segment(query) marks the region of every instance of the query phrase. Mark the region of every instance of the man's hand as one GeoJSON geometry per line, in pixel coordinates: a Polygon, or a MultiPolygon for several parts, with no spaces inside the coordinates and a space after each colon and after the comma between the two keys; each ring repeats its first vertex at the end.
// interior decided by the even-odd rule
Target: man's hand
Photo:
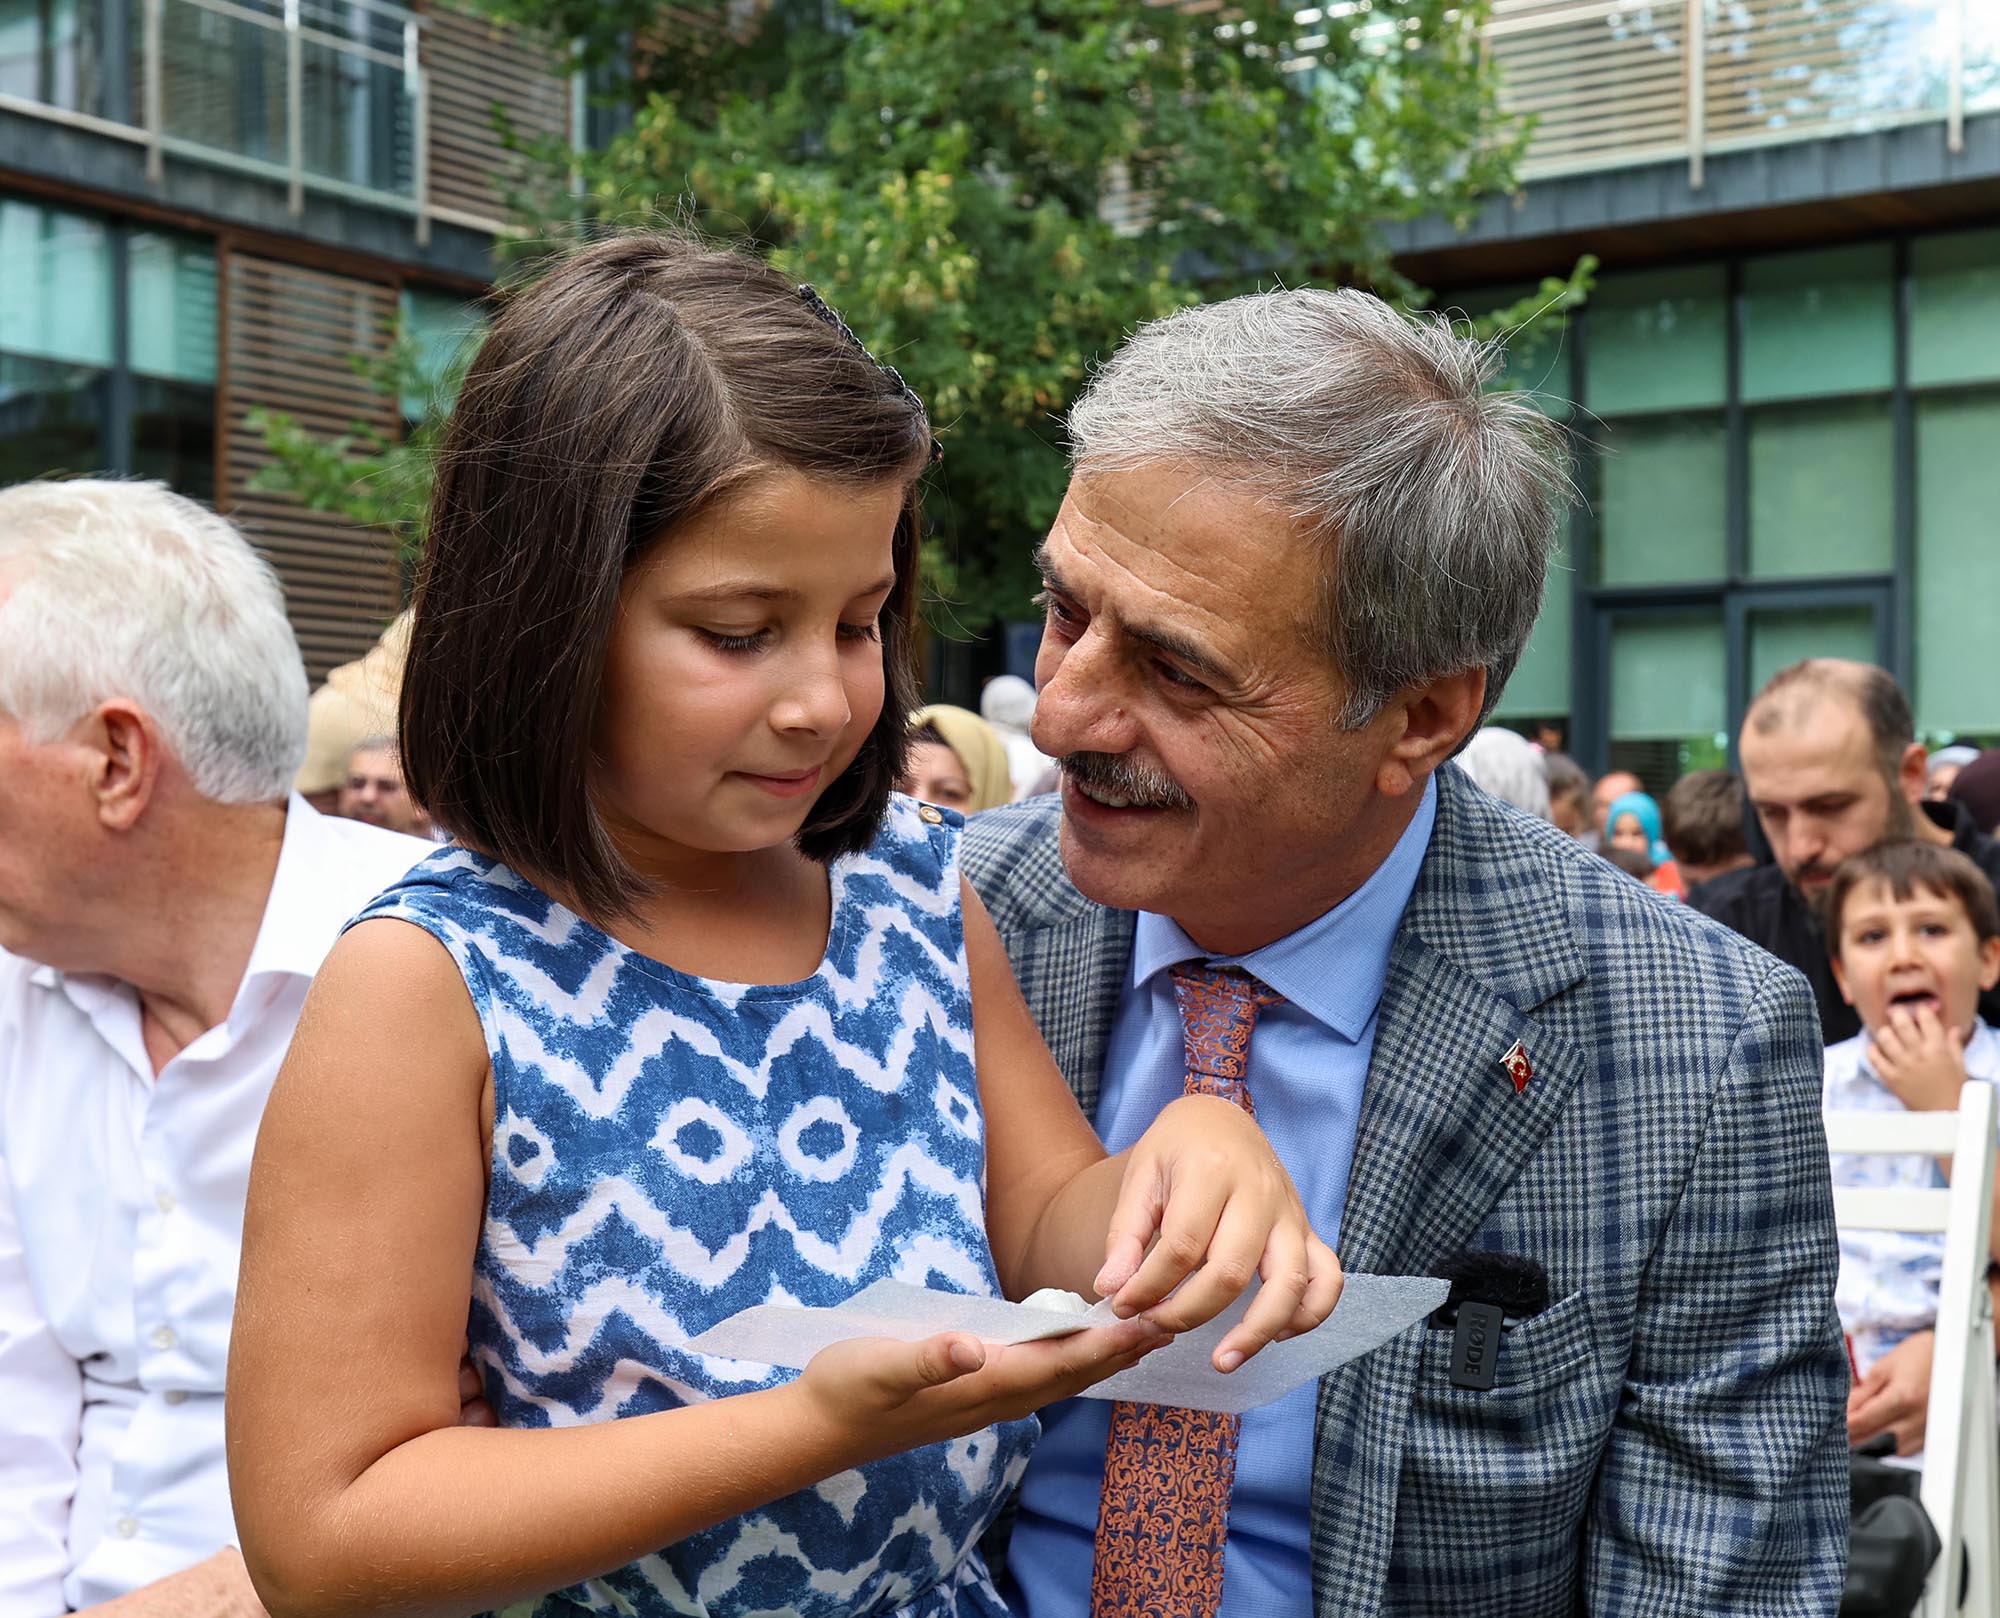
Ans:
{"type": "Polygon", "coordinates": [[[1866,1052],[1871,1067],[1907,1109],[1915,1111],[1955,1111],[1966,1079],[1964,1034],[1956,1028],[1947,1028],[1935,1011],[1924,1005],[1914,1013],[1904,1010],[1893,1011],[1886,1025],[1876,1033],[1866,1052]]]}
{"type": "Polygon", "coordinates": [[[1882,1355],[1853,1387],[1848,1404],[1848,1425],[1850,1445],[1860,1444],[1885,1431],[1895,1435],[1897,1455],[1908,1457],[1918,1453],[1924,1446],[1928,1402],[1935,1347],[1935,1333],[1929,1330],[1913,1334],[1882,1355]]]}
{"type": "Polygon", "coordinates": [[[200,1563],[89,1610],[106,1618],[269,1618],[252,1585],[239,1550],[230,1545],[200,1563]]]}

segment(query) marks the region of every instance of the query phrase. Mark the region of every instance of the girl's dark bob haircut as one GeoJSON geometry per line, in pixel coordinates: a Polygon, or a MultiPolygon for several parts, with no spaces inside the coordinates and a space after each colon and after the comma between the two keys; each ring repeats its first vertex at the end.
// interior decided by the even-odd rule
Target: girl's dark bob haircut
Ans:
{"type": "Polygon", "coordinates": [[[440,453],[401,700],[400,745],[409,790],[450,831],[594,918],[627,916],[652,889],[615,846],[592,800],[594,741],[602,673],[627,570],[682,523],[762,474],[784,469],[852,488],[899,481],[907,487],[893,542],[897,584],[879,619],[886,679],[883,711],[853,764],[822,793],[796,839],[802,852],[822,862],[867,847],[878,832],[892,785],[902,771],[915,684],[911,652],[920,523],[917,482],[930,457],[931,431],[920,404],[850,336],[816,316],[793,284],[756,260],[672,235],[635,233],[583,249],[504,303],[462,387],[440,453]]]}

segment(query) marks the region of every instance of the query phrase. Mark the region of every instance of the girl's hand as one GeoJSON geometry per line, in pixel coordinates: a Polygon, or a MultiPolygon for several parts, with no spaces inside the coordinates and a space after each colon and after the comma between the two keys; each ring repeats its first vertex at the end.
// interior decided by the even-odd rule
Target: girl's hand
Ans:
{"type": "Polygon", "coordinates": [[[1265,1283],[1241,1322],[1218,1345],[1211,1362],[1222,1372],[1231,1371],[1267,1344],[1314,1328],[1331,1312],[1339,1295],[1342,1271],[1333,1252],[1313,1233],[1294,1185],[1249,1113],[1219,1096],[1187,1096],[1164,1108],[1130,1153],[1106,1244],[1106,1260],[1094,1284],[1101,1296],[1113,1297],[1120,1317],[1141,1314],[1176,1334],[1214,1318],[1259,1275],[1265,1283]]]}
{"type": "Polygon", "coordinates": [[[792,1388],[806,1403],[818,1428],[832,1435],[832,1449],[852,1465],[956,1437],[1031,1414],[1126,1369],[1172,1338],[1153,1322],[1135,1319],[1062,1337],[1012,1345],[991,1344],[965,1332],[944,1333],[914,1343],[882,1338],[854,1339],[828,1347],[813,1357],[792,1388]]]}

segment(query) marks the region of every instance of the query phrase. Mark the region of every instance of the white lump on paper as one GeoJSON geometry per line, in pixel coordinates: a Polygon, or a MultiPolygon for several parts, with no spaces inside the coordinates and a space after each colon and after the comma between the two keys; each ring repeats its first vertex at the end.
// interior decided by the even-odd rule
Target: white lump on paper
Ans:
{"type": "MultiPolygon", "coordinates": [[[[1449,1283],[1433,1278],[1349,1274],[1334,1312],[1314,1331],[1268,1347],[1228,1375],[1214,1370],[1210,1358],[1224,1335],[1243,1317],[1254,1293],[1246,1293],[1219,1316],[1087,1391],[1085,1396],[1238,1413],[1263,1405],[1390,1340],[1444,1303],[1449,1283]]],[[[966,1331],[998,1344],[1022,1343],[1115,1322],[1107,1301],[1077,1312],[1073,1303],[1039,1294],[1027,1304],[942,1292],[881,1280],[833,1309],[764,1304],[731,1317],[693,1339],[686,1347],[709,1356],[799,1370],[821,1349],[851,1338],[884,1337],[912,1342],[945,1331],[966,1331]]]]}

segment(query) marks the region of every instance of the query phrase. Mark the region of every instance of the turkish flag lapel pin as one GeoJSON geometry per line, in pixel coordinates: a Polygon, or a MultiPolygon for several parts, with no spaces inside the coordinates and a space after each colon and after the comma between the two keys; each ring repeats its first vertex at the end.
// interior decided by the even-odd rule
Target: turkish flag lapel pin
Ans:
{"type": "Polygon", "coordinates": [[[1499,1061],[1513,1083],[1516,1094],[1523,1092],[1533,1077],[1534,1070],[1523,1043],[1518,1039],[1499,1061]]]}

